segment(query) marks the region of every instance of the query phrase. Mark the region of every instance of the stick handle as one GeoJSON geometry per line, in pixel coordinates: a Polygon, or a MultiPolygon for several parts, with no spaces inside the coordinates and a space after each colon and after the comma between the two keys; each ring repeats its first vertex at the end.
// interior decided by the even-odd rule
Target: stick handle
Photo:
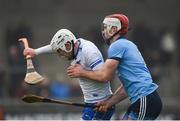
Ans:
{"type": "Polygon", "coordinates": [[[56,99],[43,98],[42,102],[54,103],[63,104],[76,106],[83,107],[95,107],[95,106],[87,104],[81,103],[77,103],[66,101],[54,100],[56,99]]]}
{"type": "MultiPolygon", "coordinates": [[[[24,42],[23,43],[25,49],[29,48],[29,46],[27,38],[20,38],[18,41],[24,42]]],[[[31,58],[31,57],[32,56],[28,55],[27,54],[26,59],[31,58]]]]}
{"type": "Polygon", "coordinates": [[[95,108],[96,106],[89,104],[71,102],[69,101],[57,100],[44,97],[35,95],[26,95],[21,99],[25,102],[30,103],[40,103],[40,102],[44,103],[42,102],[47,103],[52,103],[61,104],[70,105],[82,107],[91,107],[95,108]]]}

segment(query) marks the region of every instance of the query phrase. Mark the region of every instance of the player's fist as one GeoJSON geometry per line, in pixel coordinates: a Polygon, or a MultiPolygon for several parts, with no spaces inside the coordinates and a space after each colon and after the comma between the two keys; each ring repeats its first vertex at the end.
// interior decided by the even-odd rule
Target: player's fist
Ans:
{"type": "Polygon", "coordinates": [[[101,112],[107,112],[107,111],[111,106],[108,101],[101,101],[103,102],[99,102],[95,105],[99,108],[95,109],[101,112]]]}
{"type": "Polygon", "coordinates": [[[72,78],[81,78],[83,75],[84,70],[83,66],[79,64],[74,64],[76,65],[73,65],[67,68],[67,72],[68,76],[70,76],[72,78]]]}
{"type": "Polygon", "coordinates": [[[35,55],[35,50],[32,48],[31,48],[24,49],[24,53],[23,51],[24,56],[28,56],[28,55],[32,57],[36,56],[35,55]]]}

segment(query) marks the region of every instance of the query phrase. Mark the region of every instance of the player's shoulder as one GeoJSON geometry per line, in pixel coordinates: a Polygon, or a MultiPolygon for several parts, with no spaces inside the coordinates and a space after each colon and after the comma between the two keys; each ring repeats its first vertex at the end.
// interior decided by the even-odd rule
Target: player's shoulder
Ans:
{"type": "Polygon", "coordinates": [[[92,42],[88,40],[81,38],[77,39],[80,40],[81,44],[82,51],[89,51],[89,52],[94,50],[98,50],[97,49],[96,45],[92,42]]]}
{"type": "Polygon", "coordinates": [[[121,43],[123,45],[134,45],[134,43],[128,39],[126,38],[121,38],[116,41],[114,42],[117,43],[121,43]]]}
{"type": "Polygon", "coordinates": [[[111,47],[116,48],[127,48],[136,46],[133,42],[125,38],[121,38],[112,43],[110,47],[113,48],[111,47]]]}
{"type": "Polygon", "coordinates": [[[83,45],[87,46],[92,44],[93,45],[95,44],[89,40],[81,38],[78,38],[78,39],[81,43],[83,45]]]}
{"type": "Polygon", "coordinates": [[[102,55],[100,51],[94,43],[88,40],[82,39],[81,40],[81,50],[82,56],[85,56],[85,58],[91,58],[102,57],[102,55]]]}

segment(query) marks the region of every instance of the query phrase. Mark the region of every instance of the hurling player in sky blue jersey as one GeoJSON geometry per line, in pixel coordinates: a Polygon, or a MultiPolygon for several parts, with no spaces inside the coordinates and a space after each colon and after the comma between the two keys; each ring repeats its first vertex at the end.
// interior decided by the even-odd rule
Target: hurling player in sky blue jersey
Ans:
{"type": "Polygon", "coordinates": [[[101,69],[93,71],[87,70],[82,66],[78,64],[69,67],[67,71],[70,77],[75,77],[88,78],[94,80],[101,81],[112,80],[114,73],[117,71],[118,76],[122,84],[113,94],[111,98],[103,102],[98,103],[97,105],[100,106],[98,110],[104,112],[106,112],[108,108],[120,102],[128,97],[131,103],[127,111],[122,119],[127,120],[155,120],[159,115],[161,111],[162,107],[162,103],[157,91],[158,85],[154,83],[150,73],[142,56],[136,45],[132,42],[128,40],[125,36],[128,32],[129,22],[128,18],[122,14],[113,14],[105,17],[102,27],[102,33],[103,37],[106,42],[110,46],[108,50],[108,58],[105,62],[101,69]]]}

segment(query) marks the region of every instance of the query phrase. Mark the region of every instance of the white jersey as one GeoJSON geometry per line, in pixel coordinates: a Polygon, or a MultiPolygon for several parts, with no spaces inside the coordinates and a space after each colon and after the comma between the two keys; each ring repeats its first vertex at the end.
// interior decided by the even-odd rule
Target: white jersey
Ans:
{"type": "MultiPolygon", "coordinates": [[[[83,65],[87,70],[95,70],[100,69],[104,62],[102,55],[99,50],[92,42],[85,40],[81,38],[80,38],[77,40],[81,43],[80,44],[78,48],[76,55],[75,53],[75,58],[71,63],[72,65],[76,63],[83,65]]],[[[112,92],[110,86],[110,82],[104,83],[105,82],[100,82],[92,80],[84,79],[86,78],[81,78],[79,82],[80,82],[80,86],[84,95],[84,101],[87,103],[95,103],[101,101],[103,101],[109,98],[112,94],[112,92]]]]}
{"type": "MultiPolygon", "coordinates": [[[[76,55],[75,53],[75,58],[71,63],[72,65],[78,63],[84,66],[86,69],[91,70],[95,70],[100,69],[104,62],[102,55],[97,47],[91,42],[81,38],[77,40],[80,42],[76,55]]],[[[103,83],[105,82],[100,82],[92,80],[84,79],[81,78],[79,82],[80,82],[80,86],[84,95],[84,101],[87,103],[94,103],[108,99],[112,94],[112,93],[109,82],[103,83]]],[[[48,45],[35,49],[36,56],[37,55],[45,53],[52,53],[53,51],[51,46],[49,45],[48,45]]]]}

